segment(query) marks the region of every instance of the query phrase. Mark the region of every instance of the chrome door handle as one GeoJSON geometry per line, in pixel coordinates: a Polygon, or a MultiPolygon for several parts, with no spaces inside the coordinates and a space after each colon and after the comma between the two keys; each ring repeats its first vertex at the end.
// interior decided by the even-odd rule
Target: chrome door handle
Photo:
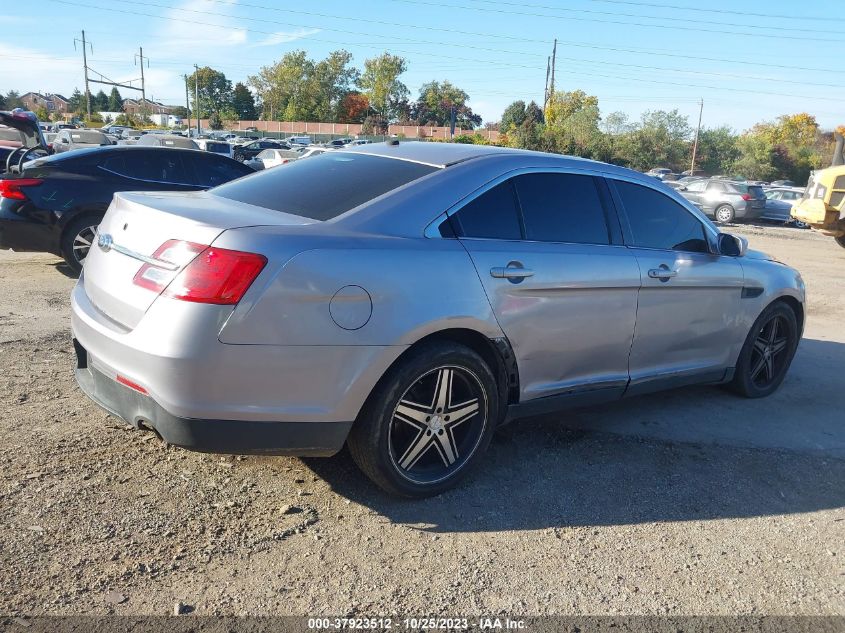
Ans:
{"type": "Polygon", "coordinates": [[[677,276],[678,272],[677,270],[671,270],[667,267],[665,265],[661,265],[661,267],[656,269],[650,269],[648,272],[648,276],[652,278],[664,280],[677,276]]]}
{"type": "Polygon", "coordinates": [[[512,279],[522,279],[530,277],[534,275],[534,271],[529,269],[513,267],[494,267],[490,269],[490,275],[495,278],[512,279]]]}

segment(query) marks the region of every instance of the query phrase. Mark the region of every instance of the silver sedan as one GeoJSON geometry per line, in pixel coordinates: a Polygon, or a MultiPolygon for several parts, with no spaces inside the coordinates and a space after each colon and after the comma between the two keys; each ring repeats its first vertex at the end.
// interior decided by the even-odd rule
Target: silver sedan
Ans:
{"type": "Polygon", "coordinates": [[[357,465],[387,492],[412,497],[436,494],[454,485],[482,457],[496,427],[515,418],[697,383],[725,384],[746,397],[769,396],[784,380],[804,328],[804,285],[798,272],[748,248],[745,240],[721,232],[689,202],[654,179],[626,169],[580,159],[493,147],[394,141],[332,152],[246,177],[202,193],[118,193],[102,222],[72,297],[72,327],[78,359],[77,381],[90,398],[135,427],[154,431],[170,444],[210,452],[331,455],[347,444],[357,465]]]}

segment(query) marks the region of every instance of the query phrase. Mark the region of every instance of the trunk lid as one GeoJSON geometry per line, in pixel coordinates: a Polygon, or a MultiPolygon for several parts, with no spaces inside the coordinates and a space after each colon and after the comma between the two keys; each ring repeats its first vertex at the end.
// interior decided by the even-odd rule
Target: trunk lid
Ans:
{"type": "Polygon", "coordinates": [[[94,305],[110,319],[128,329],[134,328],[160,293],[135,284],[134,277],[144,263],[142,257],[150,258],[167,240],[182,240],[210,246],[220,234],[229,229],[251,226],[274,225],[298,225],[315,223],[309,219],[238,202],[202,192],[193,193],[160,192],[156,193],[117,193],[98,229],[98,242],[92,245],[85,261],[83,276],[86,294],[94,305]]]}

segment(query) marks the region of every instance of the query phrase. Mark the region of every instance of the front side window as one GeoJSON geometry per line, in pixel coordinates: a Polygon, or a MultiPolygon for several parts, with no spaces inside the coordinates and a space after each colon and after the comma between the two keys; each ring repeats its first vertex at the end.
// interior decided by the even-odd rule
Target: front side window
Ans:
{"type": "Polygon", "coordinates": [[[452,216],[453,225],[458,237],[512,240],[521,240],[522,236],[517,205],[512,181],[508,180],[499,184],[480,195],[466,204],[452,216]]]}
{"type": "Polygon", "coordinates": [[[707,186],[707,181],[692,181],[687,187],[687,191],[692,192],[703,192],[707,186]]]}
{"type": "Polygon", "coordinates": [[[704,226],[694,215],[681,205],[666,195],[653,189],[640,185],[616,180],[615,184],[628,219],[632,236],[632,245],[647,248],[693,252],[709,252],[704,226]]]}
{"type": "Polygon", "coordinates": [[[599,244],[608,245],[610,241],[606,219],[594,178],[586,175],[559,173],[531,173],[517,176],[513,179],[523,216],[526,240],[536,241],[599,244]]]}

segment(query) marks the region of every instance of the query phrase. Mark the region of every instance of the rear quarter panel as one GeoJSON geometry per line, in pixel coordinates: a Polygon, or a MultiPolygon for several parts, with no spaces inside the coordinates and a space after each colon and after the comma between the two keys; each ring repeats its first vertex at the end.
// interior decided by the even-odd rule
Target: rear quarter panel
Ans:
{"type": "MultiPolygon", "coordinates": [[[[292,345],[372,345],[381,346],[408,345],[431,333],[448,328],[470,328],[492,338],[502,335],[469,256],[457,241],[383,237],[341,238],[315,242],[291,258],[258,288],[252,289],[236,309],[220,333],[220,342],[238,344],[292,345]],[[333,298],[340,290],[350,286],[361,288],[351,300],[361,303],[371,302],[371,315],[364,325],[355,329],[343,329],[332,318],[333,298]]],[[[244,229],[225,232],[214,245],[249,250],[250,235],[257,229],[244,229]]],[[[344,308],[339,302],[351,299],[334,298],[334,307],[344,308]]],[[[366,311],[366,305],[355,308],[366,311]]]]}

